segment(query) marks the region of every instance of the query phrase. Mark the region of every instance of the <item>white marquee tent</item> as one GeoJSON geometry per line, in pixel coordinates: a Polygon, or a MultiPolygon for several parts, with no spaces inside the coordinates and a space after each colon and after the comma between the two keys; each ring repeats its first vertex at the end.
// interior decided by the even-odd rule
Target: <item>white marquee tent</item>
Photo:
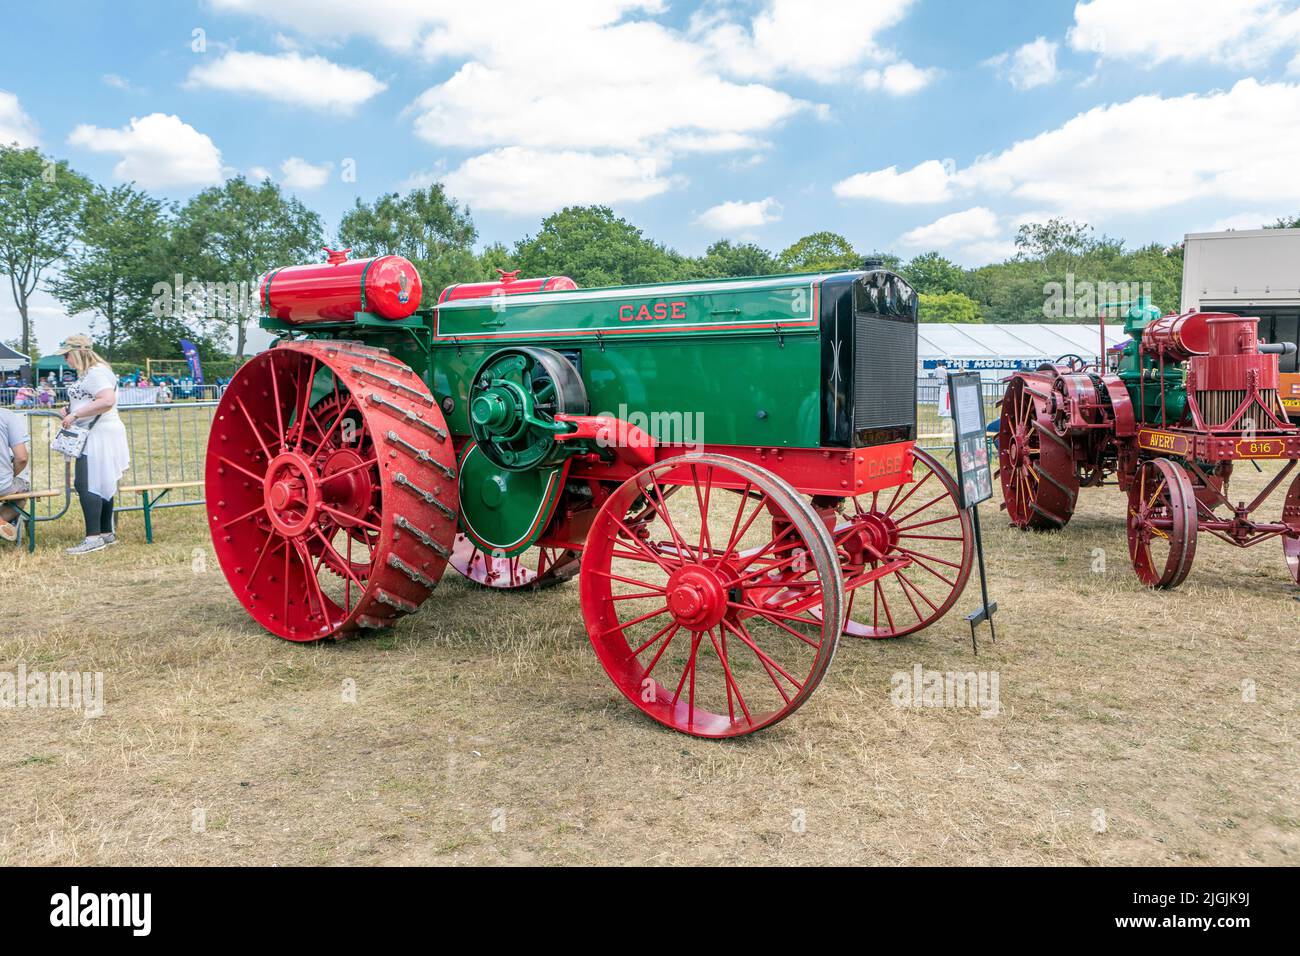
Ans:
{"type": "MultiPolygon", "coordinates": [[[[1076,354],[1091,362],[1096,361],[1099,345],[1099,333],[1097,324],[1051,324],[1029,323],[979,324],[926,323],[919,323],[918,362],[918,379],[922,381],[939,377],[943,368],[955,371],[979,371],[984,381],[996,381],[1020,369],[1032,369],[1070,354],[1076,354]]],[[[1106,327],[1107,349],[1127,340],[1119,324],[1111,324],[1106,327]]]]}

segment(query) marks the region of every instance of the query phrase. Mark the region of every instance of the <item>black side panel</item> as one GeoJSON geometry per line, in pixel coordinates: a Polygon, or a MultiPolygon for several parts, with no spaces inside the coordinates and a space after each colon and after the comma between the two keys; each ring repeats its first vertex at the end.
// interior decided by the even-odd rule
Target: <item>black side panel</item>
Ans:
{"type": "Polygon", "coordinates": [[[884,269],[829,279],[821,286],[822,374],[822,445],[833,447],[860,447],[916,438],[915,384],[916,380],[918,303],[916,294],[903,279],[884,269]]]}
{"type": "Polygon", "coordinates": [[[821,369],[821,443],[823,447],[849,447],[852,443],[854,327],[853,308],[853,275],[827,279],[820,287],[820,321],[822,346],[821,369]]]}

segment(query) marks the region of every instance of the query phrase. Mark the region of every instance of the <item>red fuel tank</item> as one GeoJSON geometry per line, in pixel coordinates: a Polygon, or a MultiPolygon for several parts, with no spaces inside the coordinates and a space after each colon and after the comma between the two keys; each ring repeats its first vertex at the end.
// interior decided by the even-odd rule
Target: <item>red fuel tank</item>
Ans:
{"type": "Polygon", "coordinates": [[[498,268],[500,276],[498,281],[454,284],[446,287],[438,298],[439,303],[463,299],[484,297],[496,294],[518,294],[572,290],[579,288],[575,282],[567,276],[519,279],[518,270],[510,272],[498,268]]]}
{"type": "Polygon", "coordinates": [[[1190,312],[1182,315],[1171,314],[1163,316],[1150,322],[1142,332],[1141,348],[1144,353],[1153,356],[1163,355],[1168,360],[1183,361],[1195,355],[1202,355],[1209,351],[1210,345],[1209,320],[1215,313],[1190,312]]]}
{"type": "Polygon", "coordinates": [[[259,295],[264,314],[294,324],[352,321],[359,311],[390,320],[404,319],[413,314],[420,305],[422,287],[421,278],[412,263],[401,256],[391,255],[352,260],[347,258],[348,250],[327,250],[328,263],[284,267],[270,272],[261,280],[259,295]]]}

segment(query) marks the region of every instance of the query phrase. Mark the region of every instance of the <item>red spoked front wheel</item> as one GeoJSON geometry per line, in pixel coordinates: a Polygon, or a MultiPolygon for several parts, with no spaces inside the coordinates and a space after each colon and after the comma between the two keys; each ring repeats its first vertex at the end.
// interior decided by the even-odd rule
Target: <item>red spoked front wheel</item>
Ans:
{"type": "Polygon", "coordinates": [[[963,592],[971,572],[974,555],[972,520],[968,511],[961,509],[957,484],[949,472],[929,453],[913,448],[913,481],[895,488],[843,500],[833,517],[835,542],[839,553],[848,601],[845,635],[863,638],[885,638],[903,636],[921,630],[946,614],[963,592]]]}
{"type": "Polygon", "coordinates": [[[619,690],[650,717],[680,732],[711,738],[743,735],[776,723],[799,708],[817,687],[833,657],[843,620],[843,586],[830,533],[814,511],[787,483],[764,469],[720,454],[673,458],[647,468],[619,487],[600,509],[588,534],[580,578],[584,618],[596,655],[619,690]]]}
{"type": "Polygon", "coordinates": [[[416,609],[441,578],[455,533],[458,501],[454,451],[442,415],[421,378],[381,350],[350,343],[315,341],[286,344],[259,354],[239,370],[220,401],[210,435],[206,463],[207,511],[217,557],[239,601],[260,624],[278,636],[296,642],[340,637],[358,629],[384,627],[416,609]]]}
{"type": "Polygon", "coordinates": [[[1185,580],[1195,557],[1197,534],[1197,504],[1192,484],[1185,470],[1168,458],[1141,461],[1128,493],[1129,498],[1127,524],[1130,555],[1137,577],[1149,587],[1167,589],[1176,587],[1185,580]]]}

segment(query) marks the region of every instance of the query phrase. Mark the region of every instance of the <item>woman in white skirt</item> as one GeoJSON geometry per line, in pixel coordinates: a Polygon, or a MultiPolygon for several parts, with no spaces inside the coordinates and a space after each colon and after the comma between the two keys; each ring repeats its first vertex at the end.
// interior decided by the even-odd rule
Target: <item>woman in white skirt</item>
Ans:
{"type": "Polygon", "coordinates": [[[93,343],[86,335],[73,335],[63,342],[57,351],[77,373],[77,381],[68,388],[69,408],[62,422],[65,427],[73,425],[91,426],[83,454],[76,460],[74,487],[78,494],[85,521],[85,540],[80,544],[66,550],[74,555],[90,553],[115,543],[113,511],[118,482],[131,464],[127,432],[117,410],[117,379],[108,363],[93,350],[93,343]]]}

